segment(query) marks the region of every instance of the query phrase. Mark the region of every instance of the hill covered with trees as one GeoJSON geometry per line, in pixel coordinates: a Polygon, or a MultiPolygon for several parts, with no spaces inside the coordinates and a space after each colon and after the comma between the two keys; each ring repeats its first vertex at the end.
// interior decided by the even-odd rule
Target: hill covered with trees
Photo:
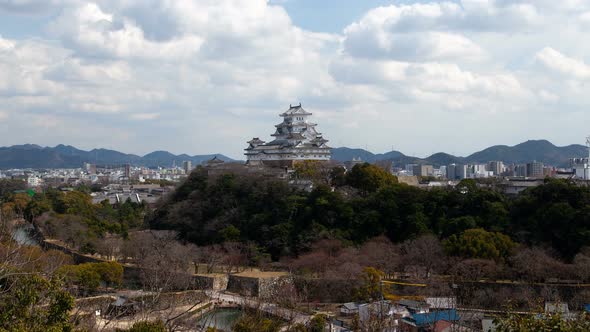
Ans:
{"type": "Polygon", "coordinates": [[[275,260],[285,256],[295,256],[307,251],[316,242],[323,239],[337,239],[349,244],[360,245],[372,238],[384,235],[396,244],[429,233],[445,241],[449,253],[472,258],[502,258],[514,243],[549,248],[566,260],[571,260],[582,248],[590,243],[590,188],[567,181],[548,179],[545,184],[526,191],[516,198],[511,198],[492,188],[479,187],[473,180],[464,180],[457,187],[425,190],[398,183],[396,178],[375,166],[364,164],[345,174],[341,168],[333,168],[326,184],[318,183],[311,192],[300,191],[289,186],[286,182],[257,176],[238,176],[230,174],[209,178],[205,169],[198,169],[147,219],[152,228],[177,231],[181,238],[199,245],[236,241],[253,244],[272,256],[275,260]],[[484,247],[490,241],[500,244],[504,249],[484,247]]]}

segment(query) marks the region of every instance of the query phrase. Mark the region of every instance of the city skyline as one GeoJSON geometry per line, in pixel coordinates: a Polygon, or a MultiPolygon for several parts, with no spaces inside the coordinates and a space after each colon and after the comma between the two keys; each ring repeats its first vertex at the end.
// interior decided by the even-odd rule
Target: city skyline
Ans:
{"type": "Polygon", "coordinates": [[[307,0],[192,1],[182,2],[148,1],[4,0],[0,4],[0,137],[4,146],[27,143],[54,146],[61,143],[88,150],[100,147],[141,155],[156,150],[191,154],[222,153],[241,160],[245,139],[265,135],[278,119],[276,114],[299,102],[316,117],[332,146],[358,147],[375,152],[395,150],[421,157],[440,151],[464,156],[489,146],[503,144],[511,146],[530,139],[546,139],[559,146],[581,143],[586,133],[590,47],[579,42],[590,34],[590,1],[471,1],[327,1],[320,4],[307,0]]]}

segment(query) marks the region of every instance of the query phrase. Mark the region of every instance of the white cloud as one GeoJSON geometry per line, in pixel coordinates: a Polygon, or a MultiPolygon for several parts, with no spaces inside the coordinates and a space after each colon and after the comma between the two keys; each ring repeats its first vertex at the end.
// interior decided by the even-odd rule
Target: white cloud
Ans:
{"type": "Polygon", "coordinates": [[[130,117],[131,119],[144,121],[145,120],[154,120],[160,117],[160,114],[156,113],[139,113],[135,114],[131,114],[130,117]]]}
{"type": "Polygon", "coordinates": [[[49,27],[51,33],[63,39],[66,44],[70,45],[83,54],[91,56],[138,57],[161,59],[166,58],[187,58],[198,52],[203,40],[196,36],[182,36],[169,41],[161,42],[148,40],[144,35],[144,31],[132,21],[124,17],[119,17],[110,13],[104,12],[96,3],[89,3],[81,6],[66,9],[49,27]]]}
{"type": "Polygon", "coordinates": [[[443,150],[460,142],[464,152],[496,143],[514,143],[530,137],[566,137],[558,130],[567,126],[554,116],[556,111],[576,113],[590,105],[590,88],[586,86],[590,70],[584,61],[590,54],[590,47],[579,42],[588,36],[584,26],[589,10],[587,1],[470,0],[383,6],[367,12],[337,35],[299,28],[283,8],[265,0],[172,0],[32,1],[0,1],[0,8],[47,17],[51,20],[46,30],[31,38],[0,39],[0,105],[4,105],[0,137],[7,142],[27,131],[36,142],[81,144],[91,147],[100,145],[140,153],[157,148],[190,153],[224,152],[240,158],[244,140],[251,136],[266,136],[280,119],[276,116],[287,104],[300,102],[317,116],[320,129],[333,145],[366,146],[381,151],[395,147],[407,153],[425,154],[433,141],[443,150]],[[527,119],[536,123],[523,129],[509,122],[527,119]],[[545,123],[550,123],[556,128],[547,133],[545,123]],[[508,142],[498,141],[499,131],[502,138],[517,140],[508,142]],[[40,4],[44,12],[32,8],[40,4]],[[169,133],[162,137],[153,132],[169,133]]]}
{"type": "Polygon", "coordinates": [[[536,53],[535,60],[545,68],[551,71],[565,76],[571,78],[584,80],[590,78],[590,66],[581,61],[566,56],[554,49],[549,47],[547,47],[536,53]]]}

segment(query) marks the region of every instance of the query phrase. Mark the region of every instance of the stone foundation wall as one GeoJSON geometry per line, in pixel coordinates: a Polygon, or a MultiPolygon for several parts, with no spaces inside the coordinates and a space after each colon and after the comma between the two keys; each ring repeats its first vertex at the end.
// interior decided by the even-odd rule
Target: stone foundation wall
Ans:
{"type": "Polygon", "coordinates": [[[228,285],[228,276],[225,274],[221,275],[197,275],[193,276],[195,285],[199,289],[203,289],[221,291],[227,289],[228,285]]]}
{"type": "Polygon", "coordinates": [[[231,292],[239,294],[243,296],[249,296],[253,297],[258,296],[259,292],[259,279],[257,278],[238,276],[234,275],[230,275],[228,279],[227,290],[231,292]]]}
{"type": "Polygon", "coordinates": [[[301,278],[294,278],[294,283],[297,290],[300,294],[306,294],[308,301],[315,301],[325,303],[340,303],[354,301],[356,297],[356,289],[361,286],[362,282],[363,281],[346,279],[323,279],[301,278]]]}

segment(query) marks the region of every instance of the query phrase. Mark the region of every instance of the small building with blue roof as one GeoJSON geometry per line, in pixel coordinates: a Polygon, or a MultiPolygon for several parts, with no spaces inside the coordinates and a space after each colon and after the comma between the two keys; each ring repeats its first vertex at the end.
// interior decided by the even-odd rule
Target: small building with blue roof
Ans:
{"type": "Polygon", "coordinates": [[[420,331],[425,331],[429,330],[439,321],[443,321],[454,322],[458,321],[460,317],[455,309],[449,309],[451,310],[433,311],[426,313],[416,313],[409,317],[404,317],[401,322],[410,328],[401,330],[420,331]]]}

